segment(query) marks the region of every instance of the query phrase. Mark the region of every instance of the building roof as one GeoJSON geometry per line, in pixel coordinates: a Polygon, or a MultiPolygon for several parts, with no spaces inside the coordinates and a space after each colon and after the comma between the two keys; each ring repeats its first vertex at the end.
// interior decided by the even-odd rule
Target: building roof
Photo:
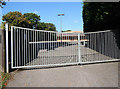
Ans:
{"type": "MultiPolygon", "coordinates": [[[[85,33],[82,31],[67,31],[70,33],[85,33]]],[[[66,32],[65,31],[65,33],[66,33],[66,32]]]]}
{"type": "MultiPolygon", "coordinates": [[[[84,33],[83,31],[70,31],[66,32],[62,32],[62,36],[78,36],[78,33],[82,33],[84,34],[80,34],[81,36],[85,36],[84,33]]],[[[57,36],[61,36],[61,33],[58,33],[57,36]]]]}

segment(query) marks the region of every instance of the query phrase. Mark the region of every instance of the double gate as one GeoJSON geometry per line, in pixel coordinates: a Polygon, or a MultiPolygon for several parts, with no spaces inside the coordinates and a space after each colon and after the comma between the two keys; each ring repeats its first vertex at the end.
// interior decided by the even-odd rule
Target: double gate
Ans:
{"type": "Polygon", "coordinates": [[[12,26],[11,29],[11,64],[12,68],[21,68],[40,67],[48,67],[57,66],[72,65],[77,64],[94,63],[99,62],[118,61],[120,58],[119,52],[120,53],[119,47],[117,43],[117,39],[114,33],[115,32],[109,31],[94,32],[88,33],[80,33],[60,32],[50,31],[38,30],[26,28],[12,26]]]}

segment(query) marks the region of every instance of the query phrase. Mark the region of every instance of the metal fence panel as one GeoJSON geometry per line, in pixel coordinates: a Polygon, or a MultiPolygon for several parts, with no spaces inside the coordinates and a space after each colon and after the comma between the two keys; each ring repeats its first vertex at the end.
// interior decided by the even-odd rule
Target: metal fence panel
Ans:
{"type": "Polygon", "coordinates": [[[100,62],[115,61],[120,59],[120,55],[117,54],[120,53],[120,51],[118,46],[116,43],[116,39],[113,32],[111,31],[94,32],[90,33],[77,33],[63,32],[65,33],[50,31],[38,30],[25,28],[12,26],[11,29],[11,58],[12,68],[21,68],[40,67],[59,66],[69,65],[78,64],[91,63],[100,62]]]}
{"type": "Polygon", "coordinates": [[[39,67],[56,66],[67,65],[78,64],[79,60],[78,59],[78,40],[74,41],[74,36],[78,37],[78,34],[68,33],[63,33],[48,31],[34,30],[25,28],[13,27],[12,26],[11,35],[11,42],[12,48],[11,52],[12,56],[12,68],[19,68],[30,67],[34,67],[41,66],[39,67]]]}
{"type": "Polygon", "coordinates": [[[117,42],[116,44],[116,39],[113,32],[111,31],[101,31],[103,32],[98,32],[84,33],[85,35],[85,46],[82,46],[81,49],[81,56],[82,56],[81,58],[82,62],[81,62],[82,64],[89,63],[103,62],[114,61],[118,61],[120,58],[119,56],[118,58],[120,50],[118,47],[117,42]]]}

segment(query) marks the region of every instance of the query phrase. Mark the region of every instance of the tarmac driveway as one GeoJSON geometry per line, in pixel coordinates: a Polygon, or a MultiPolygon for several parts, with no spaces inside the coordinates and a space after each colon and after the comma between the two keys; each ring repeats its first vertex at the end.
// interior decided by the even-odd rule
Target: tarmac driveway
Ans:
{"type": "Polygon", "coordinates": [[[112,63],[110,63],[94,64],[79,66],[81,65],[75,66],[60,67],[56,68],[40,69],[24,70],[16,72],[12,80],[8,83],[7,87],[118,87],[118,63],[116,62],[112,63]]]}

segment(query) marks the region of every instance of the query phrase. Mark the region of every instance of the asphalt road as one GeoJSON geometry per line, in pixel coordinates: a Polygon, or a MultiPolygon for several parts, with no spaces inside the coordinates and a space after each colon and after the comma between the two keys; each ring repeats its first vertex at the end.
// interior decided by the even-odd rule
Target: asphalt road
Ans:
{"type": "MultiPolygon", "coordinates": [[[[33,61],[31,61],[26,65],[41,65],[54,64],[58,64],[71,63],[75,63],[79,62],[78,53],[78,45],[72,45],[68,46],[64,46],[58,47],[54,49],[49,50],[45,49],[43,50],[39,50],[38,54],[33,61]]],[[[113,58],[104,55],[98,52],[96,52],[96,51],[86,47],[82,46],[80,47],[81,61],[84,62],[88,62],[99,61],[106,60],[110,60],[113,58]]]]}
{"type": "Polygon", "coordinates": [[[54,68],[42,69],[24,70],[16,72],[13,77],[12,80],[9,81],[7,87],[118,87],[118,63],[114,62],[115,63],[109,63],[95,64],[79,66],[75,66],[61,67],[54,68]]]}

